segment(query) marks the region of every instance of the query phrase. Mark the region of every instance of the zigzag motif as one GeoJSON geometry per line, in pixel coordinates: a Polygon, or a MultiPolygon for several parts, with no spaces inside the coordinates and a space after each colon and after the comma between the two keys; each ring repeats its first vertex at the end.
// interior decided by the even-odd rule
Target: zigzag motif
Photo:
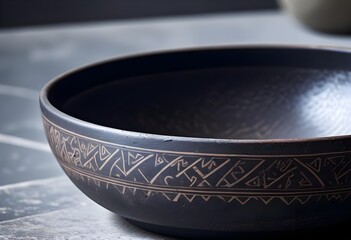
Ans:
{"type": "Polygon", "coordinates": [[[223,200],[228,203],[235,202],[242,204],[255,200],[267,204],[278,199],[287,205],[294,203],[304,204],[313,199],[319,202],[322,198],[328,201],[344,201],[349,198],[351,186],[351,151],[337,154],[327,154],[299,156],[281,156],[277,157],[265,156],[254,157],[234,155],[227,156],[211,154],[163,152],[146,149],[136,149],[109,143],[96,141],[64,130],[44,119],[44,124],[48,140],[54,154],[69,175],[83,181],[88,181],[98,186],[106,185],[107,189],[111,186],[122,194],[135,194],[140,191],[149,195],[156,193],[171,201],[178,201],[182,199],[188,202],[193,202],[198,200],[209,201],[214,198],[223,200]],[[151,188],[144,186],[157,186],[159,190],[151,188]],[[185,188],[186,192],[178,191],[185,188]],[[129,183],[134,183],[131,187],[129,183]]]}

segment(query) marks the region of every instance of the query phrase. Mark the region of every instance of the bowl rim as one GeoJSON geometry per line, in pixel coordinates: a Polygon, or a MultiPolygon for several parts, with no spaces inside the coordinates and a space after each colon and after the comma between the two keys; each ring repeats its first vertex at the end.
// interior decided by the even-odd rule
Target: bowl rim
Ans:
{"type": "Polygon", "coordinates": [[[48,96],[49,91],[55,84],[68,76],[72,75],[90,68],[118,61],[136,58],[140,58],[154,55],[169,54],[180,52],[188,52],[212,50],[241,49],[267,49],[278,50],[276,49],[287,50],[295,49],[298,50],[318,50],[351,54],[351,48],[339,46],[324,45],[292,44],[251,44],[229,45],[214,45],[195,47],[174,48],[148,51],[123,55],[93,62],[89,64],[85,64],[62,73],[49,81],[42,88],[39,95],[39,100],[41,107],[42,116],[46,118],[43,109],[53,115],[57,118],[73,124],[78,125],[84,128],[90,128],[101,131],[122,135],[133,138],[136,137],[141,137],[149,139],[153,139],[159,141],[168,141],[170,140],[180,142],[189,142],[227,144],[261,144],[284,143],[317,142],[333,141],[347,139],[351,139],[351,134],[319,137],[303,138],[287,138],[255,139],[234,139],[197,137],[179,136],[160,134],[139,132],[135,131],[119,129],[93,123],[75,117],[67,114],[57,108],[49,101],[48,96]]]}

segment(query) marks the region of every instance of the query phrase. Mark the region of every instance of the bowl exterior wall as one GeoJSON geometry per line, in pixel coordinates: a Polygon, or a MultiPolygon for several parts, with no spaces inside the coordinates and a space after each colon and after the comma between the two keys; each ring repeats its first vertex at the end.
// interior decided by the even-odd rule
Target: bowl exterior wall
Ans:
{"type": "Polygon", "coordinates": [[[61,76],[45,87],[42,91],[40,101],[45,131],[51,149],[60,165],[76,186],[90,198],[104,207],[143,226],[162,226],[162,230],[168,228],[206,231],[226,232],[291,230],[318,227],[349,221],[351,214],[351,135],[308,139],[254,140],[235,140],[163,136],[126,131],[106,127],[77,119],[60,111],[60,107],[69,97],[100,84],[132,76],[191,69],[195,68],[231,66],[255,66],[300,67],[326,70],[344,69],[350,71],[351,52],[345,49],[282,47],[264,47],[229,47],[156,54],[113,60],[82,68],[61,76]]]}
{"type": "Polygon", "coordinates": [[[182,151],[184,143],[169,140],[156,143],[144,136],[132,137],[117,133],[87,129],[69,122],[53,118],[44,112],[43,119],[46,135],[51,148],[59,164],[77,187],[89,197],[104,207],[124,217],[141,222],[169,227],[227,232],[228,231],[269,231],[315,227],[346,221],[351,217],[351,149],[349,144],[342,147],[342,141],[337,144],[342,151],[329,151],[309,152],[309,144],[305,143],[303,148],[296,149],[294,154],[282,154],[283,148],[277,143],[267,143],[260,147],[270,149],[270,154],[256,154],[254,150],[246,154],[235,150],[241,147],[235,141],[227,145],[224,153],[219,152],[217,143],[206,144],[206,152],[202,142],[186,142],[187,149],[182,151]],[[277,154],[273,154],[276,147],[277,154]]]}

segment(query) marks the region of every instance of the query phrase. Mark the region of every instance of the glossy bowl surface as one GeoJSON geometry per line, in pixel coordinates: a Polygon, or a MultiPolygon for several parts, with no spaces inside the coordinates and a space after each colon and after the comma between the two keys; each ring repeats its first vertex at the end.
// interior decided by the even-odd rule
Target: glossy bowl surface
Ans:
{"type": "Polygon", "coordinates": [[[203,233],[228,234],[235,232],[277,231],[316,228],[345,222],[350,220],[351,204],[351,54],[349,50],[313,47],[261,46],[239,46],[181,50],[146,54],[109,60],[75,70],[58,77],[43,88],[40,99],[45,131],[52,150],[62,168],[78,188],[97,203],[140,226],[155,231],[184,236],[199,236],[203,233]]]}

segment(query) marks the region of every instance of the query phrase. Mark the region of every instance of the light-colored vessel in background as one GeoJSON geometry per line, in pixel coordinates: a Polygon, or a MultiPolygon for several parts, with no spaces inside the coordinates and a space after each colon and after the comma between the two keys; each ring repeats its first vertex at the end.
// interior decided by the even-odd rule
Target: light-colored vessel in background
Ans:
{"type": "Polygon", "coordinates": [[[346,33],[351,32],[351,0],[277,0],[280,6],[294,16],[302,23],[306,26],[315,30],[319,31],[335,33],[346,33]]]}

